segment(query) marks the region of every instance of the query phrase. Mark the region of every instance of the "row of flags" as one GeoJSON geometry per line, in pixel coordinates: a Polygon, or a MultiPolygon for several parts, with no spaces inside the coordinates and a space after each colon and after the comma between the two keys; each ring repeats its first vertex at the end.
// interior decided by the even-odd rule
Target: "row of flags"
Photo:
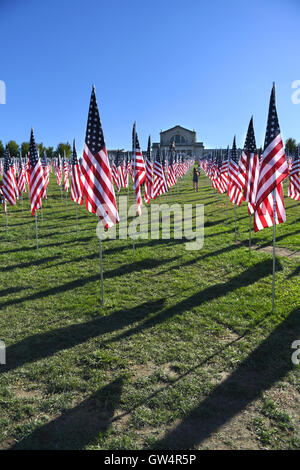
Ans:
{"type": "Polygon", "coordinates": [[[70,184],[69,177],[71,177],[71,199],[81,206],[84,201],[88,211],[97,215],[107,230],[119,221],[114,185],[119,193],[121,188],[128,188],[129,182],[131,176],[137,207],[137,213],[141,216],[142,204],[142,191],[145,203],[149,204],[151,200],[169,191],[188,170],[193,163],[193,159],[185,160],[177,155],[174,143],[170,146],[169,159],[161,159],[159,147],[154,162],[151,157],[151,138],[149,137],[145,162],[140,146],[135,123],[133,127],[132,140],[132,161],[119,161],[118,153],[116,160],[110,163],[105,143],[94,87],[93,87],[90,101],[83,156],[79,161],[74,140],[71,160],[58,158],[48,161],[45,154],[40,158],[36,144],[33,129],[31,130],[28,160],[10,158],[8,147],[6,149],[3,166],[0,161],[0,171],[3,175],[3,194],[11,205],[15,205],[21,194],[25,192],[28,184],[30,194],[32,215],[42,207],[42,199],[47,197],[47,189],[49,182],[49,177],[53,167],[57,180],[57,184],[68,192],[70,184]]]}
{"type": "Polygon", "coordinates": [[[232,203],[239,206],[245,201],[248,205],[249,214],[254,214],[254,232],[272,226],[275,218],[275,224],[283,223],[286,219],[282,184],[285,178],[290,177],[288,192],[288,196],[298,201],[300,200],[300,171],[299,149],[296,155],[287,162],[283,143],[281,135],[275,100],[275,84],[273,84],[270,100],[267,125],[263,151],[262,153],[257,149],[253,124],[253,117],[251,117],[243,150],[239,159],[234,136],[232,149],[227,148],[227,153],[224,160],[218,151],[213,159],[202,159],[200,164],[206,174],[210,179],[213,187],[221,193],[226,193],[232,203]]]}

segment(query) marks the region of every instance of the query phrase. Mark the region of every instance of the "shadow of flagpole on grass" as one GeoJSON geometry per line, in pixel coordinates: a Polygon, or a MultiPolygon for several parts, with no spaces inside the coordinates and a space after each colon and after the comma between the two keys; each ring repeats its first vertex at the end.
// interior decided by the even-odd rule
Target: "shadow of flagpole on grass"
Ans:
{"type": "Polygon", "coordinates": [[[77,450],[82,449],[89,444],[101,433],[106,432],[109,428],[115,412],[119,405],[123,386],[123,378],[118,378],[102,388],[70,410],[62,414],[57,418],[43,425],[36,428],[31,434],[15,444],[9,449],[14,450],[77,450]]]}
{"type": "Polygon", "coordinates": [[[64,327],[27,337],[20,341],[7,347],[6,350],[6,356],[7,360],[6,365],[1,366],[0,370],[0,374],[8,372],[24,365],[50,356],[62,350],[71,348],[92,338],[121,329],[163,308],[164,304],[164,299],[151,302],[146,302],[131,309],[124,310],[120,310],[109,315],[102,317],[83,323],[77,323],[73,325],[64,327]]]}
{"type": "Polygon", "coordinates": [[[300,308],[298,307],[290,313],[286,319],[275,328],[272,332],[237,368],[229,377],[215,388],[210,395],[206,398],[196,407],[172,430],[167,433],[154,447],[161,449],[193,449],[197,447],[236,415],[246,408],[248,404],[260,397],[261,393],[273,386],[277,382],[282,380],[293,367],[291,359],[292,351],[291,346],[293,341],[300,336],[300,308]]]}
{"type": "MultiPolygon", "coordinates": [[[[213,301],[218,298],[225,296],[229,293],[234,291],[239,288],[248,286],[258,281],[266,276],[272,275],[272,268],[273,270],[272,259],[260,262],[249,268],[240,274],[230,279],[226,282],[213,285],[183,300],[177,304],[170,307],[147,319],[135,327],[113,338],[110,342],[115,342],[146,330],[166,321],[173,316],[180,314],[186,311],[202,305],[208,302],[213,301]]],[[[276,272],[282,270],[282,265],[278,262],[276,262],[276,272]]],[[[271,292],[271,285],[270,287],[270,294],[271,292]]]]}

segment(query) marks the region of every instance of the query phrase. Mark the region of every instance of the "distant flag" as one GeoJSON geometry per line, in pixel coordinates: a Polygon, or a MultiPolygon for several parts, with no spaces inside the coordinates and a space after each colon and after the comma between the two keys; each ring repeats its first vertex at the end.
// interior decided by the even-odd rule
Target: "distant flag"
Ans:
{"type": "Polygon", "coordinates": [[[81,171],[77,155],[75,143],[75,138],[73,141],[73,150],[71,164],[71,199],[78,204],[81,205],[83,204],[83,188],[81,171]]]}
{"type": "Polygon", "coordinates": [[[14,187],[14,182],[10,164],[10,158],[8,146],[6,146],[6,148],[4,158],[4,166],[3,181],[3,185],[2,189],[4,196],[11,205],[15,205],[16,203],[16,195],[14,187]]]}
{"type": "Polygon", "coordinates": [[[289,180],[288,197],[298,201],[300,200],[300,164],[299,151],[299,147],[297,153],[292,163],[291,169],[290,171],[289,180]]]}
{"type": "Polygon", "coordinates": [[[142,200],[141,195],[141,186],[146,178],[146,170],[137,134],[136,129],[136,123],[134,123],[133,128],[132,138],[133,160],[134,189],[136,197],[137,209],[138,214],[141,215],[142,200]]]}
{"type": "Polygon", "coordinates": [[[19,191],[16,178],[16,166],[15,161],[14,163],[12,159],[10,159],[11,176],[15,193],[17,200],[19,197],[19,191]]]}
{"type": "Polygon", "coordinates": [[[269,108],[268,119],[263,153],[260,168],[256,200],[256,207],[254,221],[254,232],[273,225],[274,214],[273,211],[274,205],[273,190],[276,201],[276,213],[275,224],[279,224],[285,222],[286,218],[283,194],[282,182],[288,175],[288,165],[286,159],[284,148],[281,136],[275,101],[275,85],[274,83],[271,93],[269,108]]]}
{"type": "Polygon", "coordinates": [[[46,152],[44,152],[43,156],[41,159],[41,163],[43,168],[44,176],[45,190],[43,196],[46,200],[47,196],[46,191],[49,184],[49,168],[47,162],[46,152]]]}
{"type": "Polygon", "coordinates": [[[33,216],[36,210],[41,208],[42,204],[41,199],[44,193],[45,188],[44,175],[43,169],[39,158],[37,148],[35,142],[34,136],[33,129],[31,129],[30,144],[29,149],[30,171],[30,176],[29,187],[31,202],[31,212],[33,216]]]}
{"type": "Polygon", "coordinates": [[[147,152],[146,161],[146,178],[144,195],[144,199],[147,204],[149,204],[153,196],[153,165],[151,159],[151,138],[149,135],[148,142],[147,152]]]}
{"type": "Polygon", "coordinates": [[[167,182],[166,180],[164,171],[160,156],[160,148],[158,147],[155,160],[153,164],[154,183],[153,192],[153,198],[156,199],[158,195],[165,194],[168,190],[167,182]]]}
{"type": "Polygon", "coordinates": [[[20,170],[18,180],[18,186],[19,192],[23,193],[26,192],[26,175],[25,170],[24,163],[21,162],[20,165],[20,170]]]}
{"type": "Polygon", "coordinates": [[[175,167],[174,167],[176,156],[176,151],[174,139],[170,145],[170,152],[168,169],[167,182],[167,184],[169,188],[175,186],[176,182],[175,167]]]}
{"type": "Polygon", "coordinates": [[[231,202],[239,206],[242,202],[244,198],[242,190],[242,185],[241,181],[239,177],[239,172],[238,157],[236,145],[236,139],[234,135],[233,145],[230,153],[230,157],[228,171],[228,187],[227,194],[231,202]]]}
{"type": "Polygon", "coordinates": [[[253,124],[253,117],[251,117],[249,124],[246,138],[243,151],[241,156],[239,168],[241,177],[243,182],[243,192],[245,200],[248,204],[249,212],[253,214],[255,204],[257,189],[259,173],[259,160],[258,153],[256,147],[256,143],[253,124]]]}
{"type": "Polygon", "coordinates": [[[64,151],[63,166],[64,182],[64,186],[65,192],[68,192],[69,186],[69,173],[68,164],[66,160],[66,156],[64,151]]]}
{"type": "Polygon", "coordinates": [[[221,164],[220,171],[220,180],[221,180],[224,187],[225,187],[225,192],[228,186],[228,169],[230,156],[229,147],[228,145],[226,155],[221,164]]]}
{"type": "Polygon", "coordinates": [[[85,142],[82,165],[83,185],[83,190],[85,199],[86,207],[89,212],[96,213],[107,229],[111,227],[119,221],[119,217],[113,184],[110,166],[97,104],[94,85],[91,95],[85,142]]]}

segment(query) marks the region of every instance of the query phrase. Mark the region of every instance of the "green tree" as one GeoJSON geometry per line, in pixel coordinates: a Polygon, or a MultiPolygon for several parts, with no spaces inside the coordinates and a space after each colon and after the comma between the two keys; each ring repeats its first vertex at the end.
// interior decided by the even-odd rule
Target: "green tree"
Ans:
{"type": "Polygon", "coordinates": [[[7,143],[9,150],[11,158],[12,157],[18,157],[19,155],[19,147],[17,143],[15,141],[11,140],[7,143]]]}
{"type": "Polygon", "coordinates": [[[21,150],[22,156],[23,158],[27,157],[29,150],[29,142],[23,142],[21,145],[21,150]]]}
{"type": "Polygon", "coordinates": [[[47,158],[52,159],[54,155],[54,148],[50,146],[51,147],[47,147],[46,150],[46,154],[47,158]]]}
{"type": "Polygon", "coordinates": [[[72,151],[71,146],[68,142],[66,143],[60,143],[57,145],[56,152],[55,152],[57,157],[58,156],[60,155],[62,158],[64,155],[64,150],[65,152],[66,158],[67,158],[71,157],[72,151]]]}
{"type": "Polygon", "coordinates": [[[3,144],[1,140],[0,142],[0,158],[4,157],[5,149],[3,144]]]}
{"type": "Polygon", "coordinates": [[[38,143],[40,144],[36,144],[37,148],[39,152],[40,157],[42,157],[46,148],[44,147],[43,143],[38,143]]]}
{"type": "Polygon", "coordinates": [[[292,138],[288,138],[286,141],[285,145],[285,149],[286,153],[287,153],[291,155],[295,155],[297,151],[297,147],[296,140],[292,138]]]}

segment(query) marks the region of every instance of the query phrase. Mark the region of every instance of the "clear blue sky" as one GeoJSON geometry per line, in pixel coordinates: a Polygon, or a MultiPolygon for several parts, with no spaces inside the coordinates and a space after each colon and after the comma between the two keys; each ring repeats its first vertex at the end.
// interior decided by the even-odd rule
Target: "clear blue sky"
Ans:
{"type": "Polygon", "coordinates": [[[300,141],[300,106],[292,103],[292,82],[300,79],[300,0],[294,0],[107,0],[0,0],[1,73],[0,79],[6,82],[7,103],[0,106],[0,139],[4,142],[13,139],[20,143],[29,139],[31,125],[35,130],[36,140],[47,146],[76,138],[79,152],[83,146],[91,86],[95,85],[107,148],[130,148],[132,125],[137,120],[137,129],[143,149],[150,133],[153,141],[158,141],[160,131],[178,124],[197,131],[197,137],[207,147],[222,147],[232,143],[233,135],[237,134],[237,145],[242,146],[250,117],[253,113],[257,144],[262,145],[265,130],[269,97],[273,80],[277,88],[277,105],[283,138],[291,136],[300,141]]]}

